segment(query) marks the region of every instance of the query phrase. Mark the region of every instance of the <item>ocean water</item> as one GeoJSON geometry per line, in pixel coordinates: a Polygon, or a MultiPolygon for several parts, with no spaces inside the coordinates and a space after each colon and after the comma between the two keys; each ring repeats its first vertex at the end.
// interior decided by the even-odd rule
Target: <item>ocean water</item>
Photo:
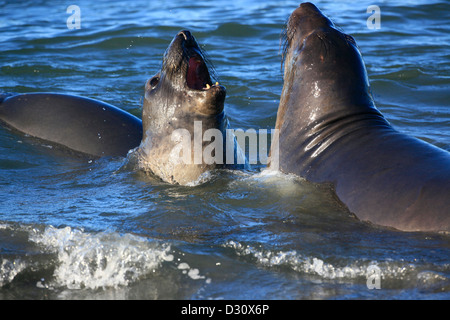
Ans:
{"type": "MultiPolygon", "coordinates": [[[[191,187],[168,185],[153,177],[127,168],[123,158],[88,160],[74,157],[47,143],[0,128],[0,299],[450,299],[450,238],[446,234],[401,232],[358,221],[339,205],[327,186],[311,184],[297,177],[265,172],[263,164],[246,171],[213,171],[208,182],[191,187]]],[[[16,92],[53,92],[82,95],[108,102],[140,117],[145,83],[159,69],[165,49],[178,30],[189,29],[210,57],[220,81],[227,89],[226,111],[233,128],[270,129],[274,127],[282,83],[280,36],[286,19],[299,4],[294,1],[142,1],[76,1],[81,11],[80,30],[67,27],[69,1],[43,1],[0,1],[0,90],[16,92]]],[[[378,1],[381,12],[380,29],[367,27],[369,1],[357,1],[316,1],[316,5],[344,31],[354,36],[364,57],[377,106],[395,128],[450,151],[450,3],[446,1],[378,1]]]]}

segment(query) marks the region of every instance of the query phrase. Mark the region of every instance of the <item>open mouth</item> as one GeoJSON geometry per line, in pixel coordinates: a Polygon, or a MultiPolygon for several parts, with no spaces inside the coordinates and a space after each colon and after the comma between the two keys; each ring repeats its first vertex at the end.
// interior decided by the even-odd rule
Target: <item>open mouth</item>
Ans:
{"type": "Polygon", "coordinates": [[[208,90],[214,86],[219,85],[218,81],[213,85],[207,66],[201,55],[195,52],[189,56],[187,75],[186,79],[188,87],[195,90],[208,90]]]}

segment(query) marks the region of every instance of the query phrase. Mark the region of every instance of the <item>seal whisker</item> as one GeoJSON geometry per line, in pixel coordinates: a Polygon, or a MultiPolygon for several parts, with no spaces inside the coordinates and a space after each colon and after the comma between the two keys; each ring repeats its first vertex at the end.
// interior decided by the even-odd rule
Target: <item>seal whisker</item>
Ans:
{"type": "Polygon", "coordinates": [[[296,30],[292,31],[291,32],[292,28],[289,28],[289,16],[285,23],[282,31],[280,35],[280,40],[281,56],[281,72],[283,72],[283,69],[288,50],[289,50],[289,46],[292,39],[296,30]]]}
{"type": "Polygon", "coordinates": [[[201,54],[206,65],[209,71],[210,76],[213,83],[219,81],[218,75],[217,74],[216,69],[208,53],[201,48],[199,48],[200,50],[200,54],[201,54]]]}
{"type": "Polygon", "coordinates": [[[325,36],[324,34],[320,33],[315,33],[316,37],[320,40],[321,44],[321,47],[325,50],[323,50],[324,52],[322,58],[323,60],[328,54],[329,50],[329,46],[332,45],[332,41],[325,36]]]}

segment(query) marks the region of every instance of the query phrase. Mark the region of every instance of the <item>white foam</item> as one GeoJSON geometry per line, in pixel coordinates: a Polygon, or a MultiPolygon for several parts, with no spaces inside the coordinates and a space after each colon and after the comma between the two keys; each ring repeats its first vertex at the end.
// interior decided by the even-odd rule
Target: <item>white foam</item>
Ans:
{"type": "Polygon", "coordinates": [[[268,169],[264,169],[257,173],[246,173],[241,174],[242,179],[238,179],[234,180],[231,184],[238,185],[243,183],[244,184],[252,186],[259,189],[264,188],[269,188],[275,192],[280,194],[289,193],[295,193],[302,192],[305,186],[304,179],[295,175],[291,174],[286,174],[281,172],[268,169]]]}
{"type": "Polygon", "coordinates": [[[178,269],[183,270],[190,269],[190,267],[187,263],[183,262],[178,265],[178,269]]]}
{"type": "Polygon", "coordinates": [[[178,265],[178,269],[182,270],[183,274],[187,274],[190,278],[194,280],[204,279],[207,277],[200,275],[199,269],[193,268],[190,267],[188,263],[183,262],[178,265]]]}
{"type": "Polygon", "coordinates": [[[213,176],[214,175],[210,172],[212,171],[207,171],[203,173],[194,181],[189,182],[184,186],[193,187],[198,186],[203,184],[211,180],[213,176]]]}
{"type": "Polygon", "coordinates": [[[0,267],[0,288],[4,285],[10,283],[16,276],[18,274],[28,267],[26,263],[20,260],[15,260],[11,261],[7,259],[3,259],[1,262],[0,267]]]}
{"type": "Polygon", "coordinates": [[[68,227],[60,229],[50,226],[43,232],[34,232],[30,234],[30,240],[44,247],[45,251],[56,252],[58,261],[54,274],[55,282],[52,286],[65,286],[70,289],[88,288],[92,289],[110,287],[125,286],[151,273],[160,266],[163,261],[172,261],[174,256],[170,254],[170,245],[148,241],[147,239],[129,234],[122,235],[112,232],[90,233],[68,227]]]}
{"type": "Polygon", "coordinates": [[[324,279],[338,279],[349,278],[366,277],[371,266],[376,266],[376,262],[370,261],[358,262],[342,267],[336,266],[319,258],[315,257],[306,256],[294,250],[290,251],[273,251],[260,249],[247,245],[243,245],[237,242],[229,241],[223,246],[235,249],[237,255],[244,256],[250,256],[256,259],[257,263],[267,267],[272,267],[283,266],[288,267],[295,271],[319,276],[324,279]]]}
{"type": "Polygon", "coordinates": [[[192,279],[194,280],[205,279],[205,276],[200,275],[200,273],[199,269],[193,268],[191,268],[188,272],[188,276],[192,279]]]}

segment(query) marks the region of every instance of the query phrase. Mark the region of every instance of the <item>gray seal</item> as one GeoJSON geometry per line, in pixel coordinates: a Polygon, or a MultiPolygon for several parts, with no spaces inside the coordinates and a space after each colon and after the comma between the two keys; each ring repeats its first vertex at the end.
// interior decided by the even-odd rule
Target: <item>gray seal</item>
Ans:
{"type": "Polygon", "coordinates": [[[125,157],[130,150],[139,146],[142,138],[142,123],[140,119],[112,105],[97,100],[84,97],[63,94],[49,93],[27,93],[25,94],[6,94],[0,95],[0,122],[9,127],[36,138],[43,139],[50,142],[93,157],[118,156],[125,157]]]}
{"type": "Polygon", "coordinates": [[[271,159],[270,167],[277,165],[280,171],[295,174],[317,183],[332,183],[339,198],[360,220],[405,231],[450,231],[450,153],[423,141],[394,130],[375,106],[370,90],[366,69],[354,39],[336,29],[333,23],[311,3],[303,3],[290,15],[286,30],[286,45],[284,55],[284,82],[276,121],[279,137],[272,146],[279,151],[279,157],[271,159]]]}
{"type": "MultiPolygon", "coordinates": [[[[206,61],[205,56],[191,32],[183,30],[175,36],[164,54],[161,70],[146,82],[142,117],[143,125],[143,137],[142,142],[135,152],[135,159],[139,168],[152,173],[168,183],[187,185],[201,180],[207,172],[216,169],[230,167],[237,163],[233,160],[231,166],[227,166],[226,151],[228,138],[226,131],[229,125],[224,109],[224,103],[226,95],[226,88],[213,80],[206,61]]],[[[241,155],[241,151],[235,145],[233,159],[241,155]]]]}
{"type": "Polygon", "coordinates": [[[31,136],[45,140],[91,156],[127,156],[126,165],[131,164],[142,170],[150,172],[169,183],[186,185],[200,181],[206,172],[220,168],[247,168],[248,164],[242,151],[239,147],[233,132],[228,132],[229,125],[224,110],[226,91],[211,75],[203,52],[192,34],[185,29],[177,34],[165,52],[161,70],[146,83],[142,120],[114,106],[92,99],[76,96],[50,93],[8,94],[0,95],[0,122],[31,136]]]}

